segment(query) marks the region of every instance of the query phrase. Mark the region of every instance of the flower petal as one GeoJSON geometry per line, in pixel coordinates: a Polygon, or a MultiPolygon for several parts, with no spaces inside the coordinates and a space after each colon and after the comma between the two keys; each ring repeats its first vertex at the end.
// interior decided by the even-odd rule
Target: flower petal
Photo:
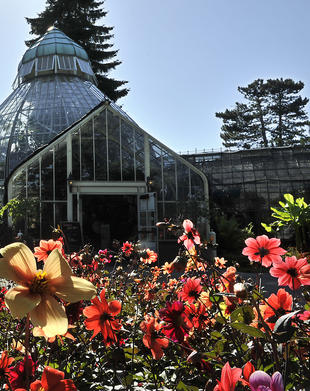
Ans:
{"type": "Polygon", "coordinates": [[[58,249],[54,249],[49,255],[45,263],[43,271],[47,273],[47,279],[51,280],[56,279],[61,277],[64,278],[70,277],[72,275],[72,271],[71,268],[68,263],[62,255],[58,249]]]}
{"type": "Polygon", "coordinates": [[[36,262],[33,254],[30,250],[25,244],[20,242],[16,243],[13,243],[1,249],[0,252],[3,258],[0,258],[0,277],[4,278],[18,282],[24,281],[32,278],[35,274],[37,270],[36,266],[36,262]]]}
{"type": "Polygon", "coordinates": [[[64,379],[64,372],[55,369],[47,366],[44,369],[41,381],[42,383],[43,388],[46,390],[50,389],[50,390],[55,388],[60,381],[64,379]]]}
{"type": "Polygon", "coordinates": [[[118,300],[114,300],[110,302],[109,301],[108,306],[109,310],[112,316],[115,316],[120,313],[121,309],[121,304],[118,300]]]}
{"type": "Polygon", "coordinates": [[[46,296],[37,307],[33,309],[30,313],[30,317],[33,324],[35,326],[41,327],[47,337],[52,337],[56,335],[62,335],[66,333],[68,329],[68,320],[63,306],[59,303],[51,296],[46,296]]]}
{"type": "Polygon", "coordinates": [[[73,303],[82,300],[89,300],[93,298],[96,294],[96,288],[92,283],[85,279],[73,276],[68,277],[70,278],[66,278],[62,281],[49,282],[49,286],[51,286],[54,291],[55,295],[64,300],[73,303]]]}
{"type": "Polygon", "coordinates": [[[5,302],[7,306],[11,312],[13,317],[21,319],[41,302],[41,296],[38,294],[34,294],[30,293],[28,287],[19,286],[15,286],[17,287],[12,288],[6,293],[5,298],[5,302]]]}
{"type": "Polygon", "coordinates": [[[249,379],[251,390],[255,390],[256,391],[260,385],[261,386],[270,387],[271,379],[271,378],[266,372],[259,370],[254,372],[253,372],[249,379]]]}
{"type": "Polygon", "coordinates": [[[271,385],[271,389],[274,391],[284,391],[284,385],[282,376],[280,372],[275,372],[272,376],[271,385]]]}
{"type": "Polygon", "coordinates": [[[191,221],[187,219],[183,221],[183,227],[186,233],[187,231],[187,233],[190,232],[193,227],[193,225],[192,221],[191,221]]]}

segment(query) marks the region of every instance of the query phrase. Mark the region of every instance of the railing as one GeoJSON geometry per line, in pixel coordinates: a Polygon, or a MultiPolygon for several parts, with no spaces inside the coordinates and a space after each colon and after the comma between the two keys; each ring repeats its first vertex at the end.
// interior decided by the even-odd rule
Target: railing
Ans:
{"type": "Polygon", "coordinates": [[[184,152],[178,151],[179,155],[183,155],[200,154],[205,154],[203,153],[210,154],[214,153],[231,152],[236,152],[239,150],[231,149],[225,149],[221,148],[215,149],[204,149],[200,150],[196,148],[194,149],[196,150],[192,150],[182,151],[184,152]]]}

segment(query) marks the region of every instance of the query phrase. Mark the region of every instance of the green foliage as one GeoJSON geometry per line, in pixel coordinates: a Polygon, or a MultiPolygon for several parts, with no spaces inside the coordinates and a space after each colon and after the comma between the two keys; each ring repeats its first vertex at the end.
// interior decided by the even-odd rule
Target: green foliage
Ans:
{"type": "Polygon", "coordinates": [[[0,209],[0,222],[4,217],[6,211],[8,215],[8,216],[12,217],[13,222],[14,224],[19,217],[24,217],[25,214],[27,201],[25,200],[22,201],[16,198],[13,198],[6,204],[0,209]]]}
{"type": "MultiPolygon", "coordinates": [[[[31,34],[41,36],[46,33],[47,29],[53,25],[61,30],[73,40],[79,44],[87,51],[93,70],[96,75],[99,89],[103,91],[108,97],[114,101],[122,97],[127,95],[129,90],[125,88],[118,89],[128,82],[120,81],[108,77],[108,72],[122,63],[116,59],[118,50],[112,50],[113,45],[108,42],[113,37],[112,33],[113,27],[108,27],[101,24],[97,25],[96,23],[106,16],[107,12],[103,10],[102,6],[105,1],[83,0],[47,0],[45,10],[38,14],[37,18],[25,18],[31,27],[31,34]]],[[[38,38],[25,42],[29,46],[33,45],[38,39],[38,38]]]]}
{"type": "Polygon", "coordinates": [[[291,79],[284,79],[270,79],[266,81],[258,79],[253,82],[246,87],[238,87],[238,90],[242,95],[246,103],[239,103],[237,102],[234,109],[216,113],[216,117],[221,118],[223,121],[221,136],[224,146],[243,149],[292,145],[309,143],[310,139],[307,134],[309,122],[305,107],[308,102],[308,98],[302,98],[298,93],[303,89],[304,85],[301,81],[296,82],[291,79]]]}
{"type": "Polygon", "coordinates": [[[219,256],[222,256],[228,259],[238,260],[240,262],[244,262],[244,257],[241,256],[242,249],[244,248],[244,240],[249,237],[254,235],[252,231],[253,225],[250,223],[246,228],[241,228],[237,219],[233,216],[229,218],[224,215],[214,216],[214,228],[217,234],[218,252],[219,256]]]}
{"type": "Polygon", "coordinates": [[[310,222],[310,206],[305,202],[303,197],[294,199],[294,196],[290,194],[284,194],[284,198],[286,202],[279,201],[280,208],[271,207],[272,212],[271,216],[275,219],[271,224],[261,223],[261,224],[267,232],[281,232],[285,229],[290,229],[295,232],[296,246],[298,250],[303,250],[307,245],[307,228],[310,222]]]}

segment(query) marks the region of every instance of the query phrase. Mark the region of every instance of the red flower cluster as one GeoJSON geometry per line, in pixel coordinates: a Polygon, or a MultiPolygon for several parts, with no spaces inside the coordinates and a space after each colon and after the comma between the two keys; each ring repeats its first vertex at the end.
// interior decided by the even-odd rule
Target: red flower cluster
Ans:
{"type": "Polygon", "coordinates": [[[122,250],[125,255],[126,256],[130,256],[133,251],[133,247],[132,243],[131,243],[127,241],[124,244],[123,242],[122,250]]]}
{"type": "Polygon", "coordinates": [[[286,257],[285,261],[279,260],[281,261],[274,262],[273,266],[270,270],[270,274],[274,277],[278,277],[278,285],[283,286],[289,286],[290,289],[294,290],[298,289],[302,285],[310,285],[310,275],[306,276],[303,272],[309,267],[308,264],[307,258],[298,259],[294,256],[290,257],[286,257]]]}
{"type": "Polygon", "coordinates": [[[163,333],[168,337],[175,342],[184,342],[184,337],[188,335],[190,328],[191,330],[192,324],[186,314],[185,307],[183,303],[178,301],[171,303],[167,302],[165,308],[159,311],[160,317],[166,323],[163,327],[163,333]]]}
{"type": "Polygon", "coordinates": [[[169,341],[166,337],[160,336],[160,332],[163,326],[152,316],[145,315],[145,321],[141,322],[140,328],[145,334],[143,338],[143,342],[145,346],[151,350],[154,359],[158,360],[162,357],[164,353],[162,349],[168,347],[169,341]]]}
{"type": "MultiPolygon", "coordinates": [[[[44,368],[43,374],[41,380],[37,380],[31,383],[30,388],[31,391],[76,391],[77,389],[74,384],[73,380],[69,379],[64,379],[64,372],[55,369],[48,366],[44,368]]],[[[15,391],[26,391],[24,388],[15,391]]]]}
{"type": "Polygon", "coordinates": [[[276,320],[281,316],[284,315],[292,310],[292,300],[293,302],[292,296],[288,293],[282,288],[278,290],[277,294],[273,294],[267,299],[267,303],[266,307],[264,311],[264,320],[273,331],[276,320]]]}
{"type": "Polygon", "coordinates": [[[184,301],[187,301],[188,303],[192,303],[198,300],[199,297],[202,290],[201,281],[201,279],[192,277],[193,278],[188,278],[182,289],[179,294],[179,298],[184,301]]]}
{"type": "Polygon", "coordinates": [[[83,310],[83,314],[88,318],[85,321],[85,325],[88,330],[94,330],[93,334],[91,338],[92,339],[100,332],[102,333],[104,342],[107,346],[117,342],[117,337],[116,332],[122,327],[118,320],[115,319],[115,316],[119,314],[121,310],[121,304],[119,301],[115,300],[108,302],[105,298],[105,289],[102,289],[100,296],[100,301],[98,297],[91,299],[92,305],[87,307],[83,310]]]}

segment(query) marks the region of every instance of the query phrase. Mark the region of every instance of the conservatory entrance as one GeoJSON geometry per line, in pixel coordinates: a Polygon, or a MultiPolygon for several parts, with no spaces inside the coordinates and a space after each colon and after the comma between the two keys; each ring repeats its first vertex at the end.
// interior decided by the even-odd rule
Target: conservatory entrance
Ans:
{"type": "Polygon", "coordinates": [[[137,215],[137,195],[97,195],[81,195],[80,200],[81,220],[80,220],[85,243],[91,243],[96,250],[103,249],[111,247],[113,239],[123,242],[127,240],[136,241],[138,229],[137,226],[138,222],[137,215]]]}

